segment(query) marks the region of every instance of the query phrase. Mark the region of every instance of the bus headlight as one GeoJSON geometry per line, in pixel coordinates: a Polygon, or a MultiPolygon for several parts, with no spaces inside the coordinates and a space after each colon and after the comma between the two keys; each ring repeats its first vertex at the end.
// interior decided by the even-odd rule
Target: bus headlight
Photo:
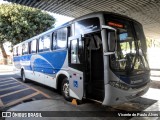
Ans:
{"type": "Polygon", "coordinates": [[[116,81],[110,81],[109,84],[114,87],[125,90],[128,90],[130,87],[123,83],[116,81]]]}

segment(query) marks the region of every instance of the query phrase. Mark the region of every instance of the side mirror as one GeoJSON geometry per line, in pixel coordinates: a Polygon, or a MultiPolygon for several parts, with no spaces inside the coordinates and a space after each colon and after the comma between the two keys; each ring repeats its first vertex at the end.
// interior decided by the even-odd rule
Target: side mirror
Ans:
{"type": "Polygon", "coordinates": [[[106,29],[108,34],[107,37],[108,35],[108,49],[110,52],[114,52],[117,51],[117,30],[114,28],[106,25],[102,25],[102,29],[106,29]]]}
{"type": "Polygon", "coordinates": [[[112,52],[115,51],[116,51],[116,42],[117,44],[116,39],[116,35],[115,31],[108,31],[108,50],[112,52]]]}

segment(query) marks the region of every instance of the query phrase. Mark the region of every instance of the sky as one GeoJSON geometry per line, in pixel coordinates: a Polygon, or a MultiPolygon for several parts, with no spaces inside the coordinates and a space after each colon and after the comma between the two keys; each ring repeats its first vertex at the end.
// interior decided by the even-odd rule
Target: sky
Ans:
{"type": "Polygon", "coordinates": [[[75,19],[70,17],[69,17],[57,14],[53,13],[48,13],[51,15],[56,19],[55,27],[67,22],[73,20],[71,19],[75,19]]]}

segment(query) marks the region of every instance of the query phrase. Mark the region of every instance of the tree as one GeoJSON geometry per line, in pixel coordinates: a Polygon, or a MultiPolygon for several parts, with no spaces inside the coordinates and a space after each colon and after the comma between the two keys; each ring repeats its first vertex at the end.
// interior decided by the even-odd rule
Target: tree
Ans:
{"type": "Polygon", "coordinates": [[[149,48],[155,47],[160,48],[160,41],[156,39],[152,39],[148,37],[146,39],[148,49],[149,48]]]}
{"type": "Polygon", "coordinates": [[[6,41],[10,41],[13,45],[23,41],[34,36],[43,32],[44,31],[45,31],[51,27],[53,27],[54,22],[55,24],[55,19],[51,16],[45,12],[42,12],[41,10],[29,7],[19,5],[15,4],[1,4],[0,7],[0,45],[4,59],[5,58],[7,57],[3,47],[3,43],[6,41]]]}

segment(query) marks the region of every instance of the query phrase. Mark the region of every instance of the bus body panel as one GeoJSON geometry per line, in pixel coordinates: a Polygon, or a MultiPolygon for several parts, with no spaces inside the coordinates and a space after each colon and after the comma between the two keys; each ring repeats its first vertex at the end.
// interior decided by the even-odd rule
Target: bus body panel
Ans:
{"type": "Polygon", "coordinates": [[[138,89],[135,89],[126,91],[119,89],[116,88],[111,86],[110,84],[105,85],[105,91],[109,91],[105,93],[105,98],[102,104],[105,105],[116,105],[121,104],[125,102],[130,101],[137,98],[138,97],[142,96],[143,95],[148,91],[150,84],[151,83],[147,83],[147,85],[142,87],[138,89]]]}
{"type": "MultiPolygon", "coordinates": [[[[56,74],[57,76],[60,74],[64,74],[64,72],[66,72],[68,68],[68,63],[67,50],[56,50],[58,51],[53,51],[36,54],[29,55],[25,55],[20,57],[14,57],[14,59],[13,59],[15,67],[18,71],[18,73],[22,72],[21,71],[21,69],[23,69],[25,73],[25,77],[32,80],[46,85],[55,88],[57,88],[56,74]],[[54,61],[53,59],[54,57],[54,61]]],[[[67,77],[69,76],[65,73],[67,76],[67,77]]],[[[19,75],[21,74],[17,74],[19,75]]]]}
{"type": "Polygon", "coordinates": [[[69,80],[69,84],[70,88],[69,89],[69,93],[71,97],[76,98],[80,100],[82,100],[84,93],[84,84],[83,86],[84,83],[83,72],[69,67],[69,76],[70,74],[69,80]]]}

